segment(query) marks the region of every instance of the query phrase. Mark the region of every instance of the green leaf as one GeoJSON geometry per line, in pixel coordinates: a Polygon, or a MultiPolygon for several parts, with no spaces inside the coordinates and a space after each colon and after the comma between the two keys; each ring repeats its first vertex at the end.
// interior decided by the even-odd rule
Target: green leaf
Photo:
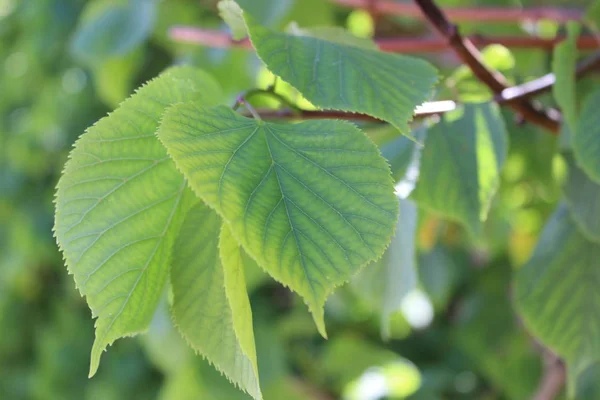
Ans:
{"type": "Polygon", "coordinates": [[[598,140],[600,133],[600,114],[597,107],[600,103],[600,90],[596,90],[586,98],[575,131],[571,141],[576,159],[579,165],[587,174],[591,179],[600,184],[600,141],[598,140]]]}
{"type": "Polygon", "coordinates": [[[500,173],[506,157],[508,140],[502,116],[497,106],[489,102],[479,104],[466,104],[462,116],[453,114],[447,115],[436,125],[429,129],[420,161],[420,171],[419,180],[412,196],[419,205],[463,223],[474,237],[480,237],[482,233],[482,222],[486,219],[492,199],[499,185],[500,173]]]}
{"type": "Polygon", "coordinates": [[[373,307],[381,312],[381,330],[383,338],[390,339],[390,318],[393,313],[400,310],[403,299],[408,293],[416,287],[417,280],[416,263],[416,247],[415,238],[417,222],[417,209],[412,201],[400,198],[400,210],[394,238],[382,258],[369,265],[357,275],[353,281],[353,285],[360,296],[365,298],[371,303],[373,307]]]}
{"type": "Polygon", "coordinates": [[[213,80],[202,72],[191,68],[182,67],[171,69],[141,89],[112,114],[102,119],[78,140],[58,184],[56,199],[55,234],[69,270],[73,275],[82,295],[86,296],[96,322],[96,338],[92,351],[90,375],[94,374],[97,369],[102,351],[116,339],[141,332],[146,329],[156,308],[166,277],[171,250],[181,218],[194,196],[155,135],[161,115],[170,104],[197,99],[206,104],[212,104],[218,96],[219,90],[213,80]]]}
{"type": "Polygon", "coordinates": [[[582,233],[590,240],[600,243],[600,185],[592,180],[576,165],[575,161],[571,155],[565,155],[568,167],[568,174],[563,186],[563,192],[565,199],[567,205],[575,222],[582,233]]]}
{"type": "Polygon", "coordinates": [[[343,45],[353,46],[370,50],[378,50],[377,44],[370,39],[362,38],[355,36],[344,28],[332,26],[327,27],[301,28],[295,23],[291,23],[287,30],[291,34],[298,36],[305,36],[312,37],[343,45]]]}
{"type": "Polygon", "coordinates": [[[296,0],[236,0],[243,9],[251,15],[255,16],[260,24],[267,26],[273,27],[279,24],[284,17],[289,14],[296,0]]]}
{"type": "Polygon", "coordinates": [[[250,306],[245,286],[242,260],[239,247],[218,215],[204,204],[200,203],[189,209],[174,248],[171,272],[171,281],[173,289],[173,315],[179,330],[192,347],[205,357],[221,371],[235,384],[256,399],[261,399],[250,306]]]}
{"type": "Polygon", "coordinates": [[[417,142],[423,142],[426,136],[427,130],[425,126],[419,126],[417,129],[413,130],[412,135],[416,140],[412,140],[404,136],[399,136],[387,143],[381,146],[382,156],[388,160],[392,171],[392,175],[395,182],[401,181],[407,173],[412,163],[420,157],[421,147],[417,142]]]}
{"type": "Polygon", "coordinates": [[[93,18],[87,18],[78,28],[71,43],[71,50],[75,57],[89,65],[104,61],[105,57],[122,56],[133,50],[149,36],[152,30],[156,14],[156,0],[131,0],[125,4],[118,3],[109,7],[104,7],[102,12],[96,13],[93,18]]]}
{"type": "Polygon", "coordinates": [[[577,118],[576,85],[575,69],[578,54],[577,45],[577,40],[580,30],[580,25],[576,22],[571,21],[567,25],[567,39],[556,46],[553,53],[552,68],[555,78],[555,83],[552,88],[553,96],[563,112],[564,118],[572,133],[575,129],[577,118]]]}
{"type": "Polygon", "coordinates": [[[588,241],[577,229],[566,207],[561,205],[546,226],[531,259],[518,273],[516,279],[516,302],[527,327],[539,340],[564,359],[574,372],[581,370],[600,359],[600,314],[596,305],[600,300],[600,280],[598,260],[600,260],[600,245],[588,241]]]}
{"type": "Polygon", "coordinates": [[[409,131],[407,124],[412,118],[415,107],[428,99],[432,93],[433,86],[437,81],[437,72],[430,64],[419,59],[371,50],[307,36],[297,36],[275,32],[257,24],[252,17],[245,13],[245,18],[253,45],[261,59],[271,71],[296,88],[314,105],[327,109],[334,109],[365,113],[390,122],[406,135],[409,131]]]}
{"type": "Polygon", "coordinates": [[[272,276],[303,296],[312,312],[320,332],[324,335],[323,304],[334,287],[347,281],[362,266],[380,256],[391,239],[398,210],[389,168],[377,149],[363,133],[350,123],[329,120],[311,121],[295,124],[268,123],[243,117],[225,106],[205,108],[193,103],[173,107],[166,113],[158,136],[197,194],[229,222],[236,237],[252,257],[272,276]]]}
{"type": "Polygon", "coordinates": [[[243,11],[235,0],[223,0],[218,3],[219,14],[231,29],[231,35],[234,40],[240,40],[244,38],[248,35],[246,25],[243,16],[243,11]]]}

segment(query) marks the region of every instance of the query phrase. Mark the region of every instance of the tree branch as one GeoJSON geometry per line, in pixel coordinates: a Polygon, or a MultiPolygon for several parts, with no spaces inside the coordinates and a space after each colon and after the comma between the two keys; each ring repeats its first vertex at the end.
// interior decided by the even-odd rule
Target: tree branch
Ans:
{"type": "MultiPolygon", "coordinates": [[[[248,49],[252,48],[251,43],[246,39],[239,41],[235,41],[225,32],[214,30],[210,30],[187,26],[175,26],[170,29],[169,34],[172,39],[177,41],[220,48],[238,47],[248,49]]],[[[437,52],[451,49],[450,45],[444,38],[425,38],[397,37],[393,38],[379,38],[374,41],[382,51],[397,53],[422,53],[437,52]]],[[[551,49],[560,41],[564,40],[564,35],[551,39],[545,39],[533,37],[513,36],[493,36],[473,35],[468,38],[474,45],[481,47],[491,44],[499,44],[513,48],[524,48],[551,49]]],[[[589,34],[577,38],[577,45],[579,49],[584,50],[594,49],[598,47],[598,40],[589,34]]]]}
{"type": "MultiPolygon", "coordinates": [[[[376,118],[365,114],[328,110],[297,110],[285,109],[281,110],[263,109],[257,109],[256,111],[259,116],[264,119],[276,120],[313,119],[336,119],[360,121],[373,122],[384,122],[376,118]]],[[[457,104],[453,101],[436,101],[434,102],[426,102],[416,108],[413,117],[415,119],[421,119],[436,115],[440,115],[446,112],[454,110],[457,104]]]]}
{"type": "Polygon", "coordinates": [[[555,355],[546,350],[544,353],[544,371],[538,387],[535,394],[532,396],[532,400],[553,400],[559,395],[565,382],[566,375],[564,363],[555,355]]]}
{"type": "MultiPolygon", "coordinates": [[[[434,27],[447,41],[457,55],[471,70],[478,79],[485,84],[497,95],[502,93],[508,86],[504,76],[498,72],[487,68],[483,62],[481,54],[470,40],[463,38],[460,34],[457,27],[449,22],[439,7],[431,0],[414,0],[428,20],[434,27]]],[[[531,103],[525,99],[520,100],[506,104],[517,112],[526,120],[537,125],[545,128],[555,135],[559,133],[560,123],[560,115],[557,111],[553,110],[546,112],[542,110],[538,105],[531,103]]]]}
{"type": "MultiPolygon", "coordinates": [[[[571,8],[557,8],[545,7],[525,8],[511,7],[507,8],[489,7],[457,7],[455,8],[445,8],[444,12],[450,20],[459,21],[511,22],[546,19],[564,23],[570,20],[580,20],[584,14],[582,10],[571,8]]],[[[376,10],[378,14],[383,14],[424,19],[424,16],[415,4],[408,2],[399,2],[388,0],[378,0],[376,6],[376,10]]],[[[337,4],[353,8],[357,8],[368,9],[372,0],[329,0],[337,4]]]]}
{"type": "MultiPolygon", "coordinates": [[[[506,103],[513,102],[541,94],[550,90],[555,83],[555,77],[553,73],[548,74],[536,79],[517,86],[506,88],[498,95],[495,98],[498,103],[506,103]]],[[[596,69],[600,69],[600,52],[593,54],[579,62],[577,65],[575,73],[577,78],[579,78],[596,69]]]]}

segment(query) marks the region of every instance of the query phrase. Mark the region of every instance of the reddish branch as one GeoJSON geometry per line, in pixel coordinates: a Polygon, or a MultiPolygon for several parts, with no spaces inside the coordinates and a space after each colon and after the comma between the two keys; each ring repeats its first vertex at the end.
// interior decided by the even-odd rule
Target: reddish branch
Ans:
{"type": "MultiPolygon", "coordinates": [[[[545,7],[525,8],[511,7],[507,8],[487,7],[444,8],[444,13],[450,20],[459,21],[471,21],[475,20],[489,22],[511,22],[527,20],[534,20],[547,19],[559,22],[565,22],[571,20],[580,20],[584,14],[581,10],[570,8],[557,8],[545,7]]],[[[418,18],[425,18],[418,6],[410,2],[400,2],[389,0],[378,0],[376,6],[375,10],[378,14],[382,14],[418,18]]],[[[352,8],[373,9],[372,0],[329,0],[335,3],[352,8]]]]}
{"type": "MultiPolygon", "coordinates": [[[[457,27],[448,21],[444,14],[437,5],[430,0],[414,0],[428,20],[441,35],[445,38],[459,58],[467,65],[478,79],[485,84],[497,95],[509,86],[508,85],[503,75],[498,72],[487,68],[483,62],[481,54],[470,40],[463,38],[460,34],[457,27]]],[[[526,99],[520,99],[506,104],[515,110],[526,120],[537,125],[545,128],[554,134],[558,134],[560,126],[560,117],[557,111],[545,112],[538,106],[530,102],[526,99]]]]}
{"type": "MultiPolygon", "coordinates": [[[[234,41],[227,33],[219,31],[186,26],[176,26],[170,29],[170,37],[178,41],[215,47],[226,48],[234,46],[249,49],[253,48],[248,40],[234,41]]],[[[382,38],[376,39],[376,43],[382,51],[398,53],[421,53],[436,52],[451,49],[451,45],[444,38],[382,38]]],[[[498,44],[514,48],[528,48],[551,49],[559,42],[565,38],[561,36],[552,39],[545,39],[533,37],[513,36],[498,36],[488,37],[480,35],[473,35],[468,38],[474,45],[481,47],[491,44],[498,44]]],[[[578,48],[584,50],[598,48],[598,40],[592,36],[581,36],[577,41],[578,48]]]]}
{"type": "Polygon", "coordinates": [[[566,377],[565,365],[559,358],[548,351],[544,352],[544,371],[538,387],[535,394],[533,395],[532,400],[553,400],[558,397],[564,385],[566,377]]]}
{"type": "MultiPolygon", "coordinates": [[[[256,111],[261,118],[273,120],[282,119],[280,120],[299,119],[305,120],[308,119],[337,119],[372,122],[383,122],[383,121],[365,114],[347,112],[330,110],[293,110],[285,109],[281,110],[263,109],[257,109],[256,111]]],[[[417,107],[413,115],[413,119],[420,119],[435,115],[439,115],[455,109],[457,104],[453,101],[436,101],[434,102],[427,102],[417,107]]]]}
{"type": "MultiPolygon", "coordinates": [[[[503,90],[500,94],[496,96],[496,102],[503,103],[511,102],[541,94],[550,90],[555,82],[555,75],[551,73],[518,86],[511,87],[503,90]]],[[[595,53],[578,63],[576,69],[576,77],[579,78],[593,70],[600,68],[600,53],[595,53]]]]}

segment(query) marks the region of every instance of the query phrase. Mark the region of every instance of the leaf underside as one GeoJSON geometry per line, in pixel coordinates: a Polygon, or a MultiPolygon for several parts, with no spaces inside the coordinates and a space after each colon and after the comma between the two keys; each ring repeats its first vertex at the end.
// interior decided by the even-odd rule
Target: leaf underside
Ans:
{"type": "Polygon", "coordinates": [[[376,147],[360,130],[348,123],[324,120],[290,124],[267,123],[242,117],[226,107],[205,108],[193,103],[174,106],[165,115],[158,136],[197,194],[229,222],[235,236],[253,258],[273,277],[302,295],[311,309],[320,332],[324,335],[323,305],[332,288],[347,281],[361,266],[381,256],[393,233],[398,210],[389,168],[376,147]]]}
{"type": "Polygon", "coordinates": [[[598,111],[598,104],[600,104],[600,90],[596,90],[586,98],[583,105],[581,114],[578,120],[576,129],[572,138],[572,144],[575,157],[579,165],[587,174],[591,179],[600,184],[600,141],[597,140],[600,136],[600,114],[598,111]]]}
{"type": "Polygon", "coordinates": [[[256,399],[261,398],[250,307],[245,285],[242,260],[239,247],[224,224],[222,231],[222,219],[206,205],[200,203],[189,209],[174,248],[171,272],[171,281],[173,289],[173,316],[179,330],[191,346],[210,361],[235,384],[256,399]]]}
{"type": "Polygon", "coordinates": [[[194,196],[155,135],[161,115],[170,104],[196,99],[210,105],[219,95],[219,89],[211,78],[200,71],[184,67],[171,69],[142,88],[111,114],[89,129],[77,142],[58,185],[56,197],[55,234],[67,264],[82,295],[86,297],[96,321],[96,338],[92,351],[90,376],[96,372],[102,351],[116,339],[144,331],[150,322],[163,288],[168,268],[172,244],[184,213],[194,196]]]}

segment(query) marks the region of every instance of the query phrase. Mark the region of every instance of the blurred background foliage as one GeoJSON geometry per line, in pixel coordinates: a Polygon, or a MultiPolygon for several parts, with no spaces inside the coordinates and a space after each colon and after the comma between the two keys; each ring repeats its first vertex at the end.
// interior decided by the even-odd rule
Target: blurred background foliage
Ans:
{"type": "MultiPolygon", "coordinates": [[[[227,30],[215,11],[215,0],[0,0],[0,399],[249,399],[184,344],[172,327],[165,300],[146,336],[118,341],[104,357],[99,373],[89,381],[87,375],[94,320],[66,270],[52,235],[54,189],[72,143],[88,127],[120,103],[132,90],[170,65],[184,62],[210,71],[232,98],[241,90],[270,84],[272,79],[253,53],[238,49],[211,49],[171,42],[167,32],[172,25],[183,24],[227,30]]],[[[248,274],[254,317],[261,381],[266,399],[524,399],[535,391],[543,365],[540,350],[524,330],[511,303],[511,275],[529,257],[544,222],[557,203],[560,179],[565,175],[564,161],[557,155],[558,141],[529,125],[522,125],[506,112],[505,117],[511,144],[500,191],[493,204],[484,240],[476,243],[457,225],[423,211],[418,215],[418,289],[406,296],[402,311],[393,315],[389,342],[381,341],[379,311],[353,284],[338,289],[326,304],[330,340],[321,340],[302,301],[258,271],[248,274]]],[[[300,26],[335,25],[349,28],[356,36],[373,36],[374,24],[368,13],[339,7],[326,0],[240,0],[268,25],[280,28],[295,20],[300,26]]],[[[495,45],[485,49],[485,61],[517,83],[549,72],[551,55],[545,50],[514,51],[495,45]]],[[[446,52],[422,55],[436,64],[444,74],[439,98],[474,101],[488,100],[491,94],[446,52]]],[[[564,29],[548,20],[533,24],[464,24],[465,31],[473,33],[553,36],[564,29]]],[[[403,174],[411,152],[407,143],[395,142],[397,133],[386,128],[365,126],[376,142],[391,145],[383,152],[403,174]]],[[[385,34],[416,36],[425,32],[425,24],[408,18],[387,17],[385,34]]],[[[441,5],[536,5],[536,0],[443,0],[441,5]]],[[[553,4],[575,6],[577,2],[554,0],[553,4]]]]}

